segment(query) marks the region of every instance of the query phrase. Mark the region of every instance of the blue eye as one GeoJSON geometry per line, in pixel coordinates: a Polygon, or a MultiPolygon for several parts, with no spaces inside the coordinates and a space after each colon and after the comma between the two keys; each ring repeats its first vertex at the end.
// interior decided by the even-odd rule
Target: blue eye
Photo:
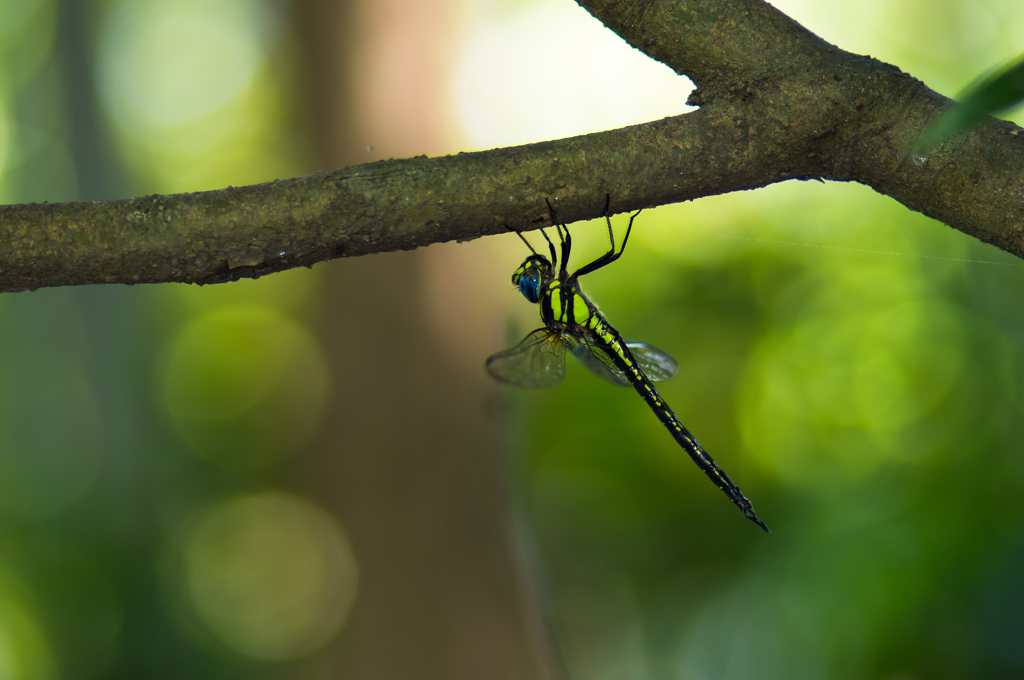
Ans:
{"type": "Polygon", "coordinates": [[[521,293],[532,303],[537,303],[539,299],[540,287],[541,279],[540,272],[534,269],[530,269],[523,273],[519,278],[518,284],[521,293]]]}

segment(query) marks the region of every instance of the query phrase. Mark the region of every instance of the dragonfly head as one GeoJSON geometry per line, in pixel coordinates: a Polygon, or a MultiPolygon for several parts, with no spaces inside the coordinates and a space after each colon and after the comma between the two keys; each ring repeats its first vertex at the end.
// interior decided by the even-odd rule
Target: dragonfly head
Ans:
{"type": "Polygon", "coordinates": [[[512,282],[531,303],[537,303],[540,298],[542,287],[551,278],[552,265],[547,258],[536,254],[528,257],[512,276],[512,282]]]}

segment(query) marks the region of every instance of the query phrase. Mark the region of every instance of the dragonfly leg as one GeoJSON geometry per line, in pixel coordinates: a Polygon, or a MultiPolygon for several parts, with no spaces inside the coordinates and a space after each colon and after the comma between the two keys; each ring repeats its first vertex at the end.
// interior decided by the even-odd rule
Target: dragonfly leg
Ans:
{"type": "MultiPolygon", "coordinates": [[[[567,275],[566,269],[569,259],[571,248],[571,236],[566,225],[559,223],[558,219],[549,199],[545,198],[549,211],[550,218],[557,231],[560,239],[561,251],[561,257],[560,278],[564,280],[567,275]]],[[[554,248],[552,245],[552,253],[554,256],[554,248]]]]}
{"type": "Polygon", "coordinates": [[[604,213],[608,229],[610,242],[611,246],[609,251],[592,262],[578,269],[572,276],[577,277],[590,273],[607,265],[619,259],[623,253],[630,234],[633,222],[636,216],[640,214],[639,210],[631,216],[624,239],[620,248],[616,251],[609,209],[610,195],[606,194],[606,201],[604,213]]]}
{"type": "MultiPolygon", "coordinates": [[[[508,230],[516,233],[534,255],[538,254],[532,245],[519,230],[513,228],[506,223],[503,226],[508,230]]],[[[552,259],[552,263],[555,264],[555,258],[556,252],[553,244],[543,228],[541,228],[540,231],[543,237],[548,243],[552,259]]]]}

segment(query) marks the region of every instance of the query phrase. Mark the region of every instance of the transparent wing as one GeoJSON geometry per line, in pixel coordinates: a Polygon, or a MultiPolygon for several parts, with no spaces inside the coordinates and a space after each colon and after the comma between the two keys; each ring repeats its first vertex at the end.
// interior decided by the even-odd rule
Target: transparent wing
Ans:
{"type": "Polygon", "coordinates": [[[575,348],[576,342],[572,339],[564,336],[558,332],[542,327],[530,333],[516,347],[493,355],[487,359],[485,365],[490,374],[499,381],[521,388],[543,388],[555,386],[563,380],[565,371],[565,354],[567,346],[575,348]]]}
{"type": "Polygon", "coordinates": [[[675,359],[666,353],[646,343],[641,342],[627,341],[627,346],[645,374],[653,382],[660,382],[669,380],[678,373],[678,364],[675,359]]]}
{"type": "Polygon", "coordinates": [[[612,352],[605,346],[594,339],[591,335],[587,334],[582,337],[580,341],[573,350],[574,355],[586,368],[599,377],[613,384],[627,387],[631,384],[624,373],[615,366],[612,352]]]}
{"type": "MultiPolygon", "coordinates": [[[[621,386],[629,386],[630,382],[625,374],[614,365],[614,352],[588,334],[584,336],[573,350],[574,355],[594,374],[613,384],[621,386]]],[[[626,345],[644,373],[653,382],[665,381],[675,376],[678,371],[678,364],[670,355],[646,343],[627,341],[626,345]]]]}

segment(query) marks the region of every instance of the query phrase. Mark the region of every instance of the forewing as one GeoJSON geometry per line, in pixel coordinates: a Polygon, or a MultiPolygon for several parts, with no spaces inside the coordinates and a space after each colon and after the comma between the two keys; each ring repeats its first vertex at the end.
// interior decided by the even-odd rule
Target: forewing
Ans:
{"type": "Polygon", "coordinates": [[[631,353],[647,377],[653,382],[660,382],[668,380],[676,375],[678,371],[678,364],[675,359],[666,353],[646,343],[630,341],[626,343],[631,353]]]}
{"type": "Polygon", "coordinates": [[[557,332],[542,327],[530,333],[516,347],[493,355],[486,360],[486,368],[493,377],[502,382],[521,388],[545,388],[555,386],[563,380],[565,371],[565,350],[569,340],[557,332]]]}

